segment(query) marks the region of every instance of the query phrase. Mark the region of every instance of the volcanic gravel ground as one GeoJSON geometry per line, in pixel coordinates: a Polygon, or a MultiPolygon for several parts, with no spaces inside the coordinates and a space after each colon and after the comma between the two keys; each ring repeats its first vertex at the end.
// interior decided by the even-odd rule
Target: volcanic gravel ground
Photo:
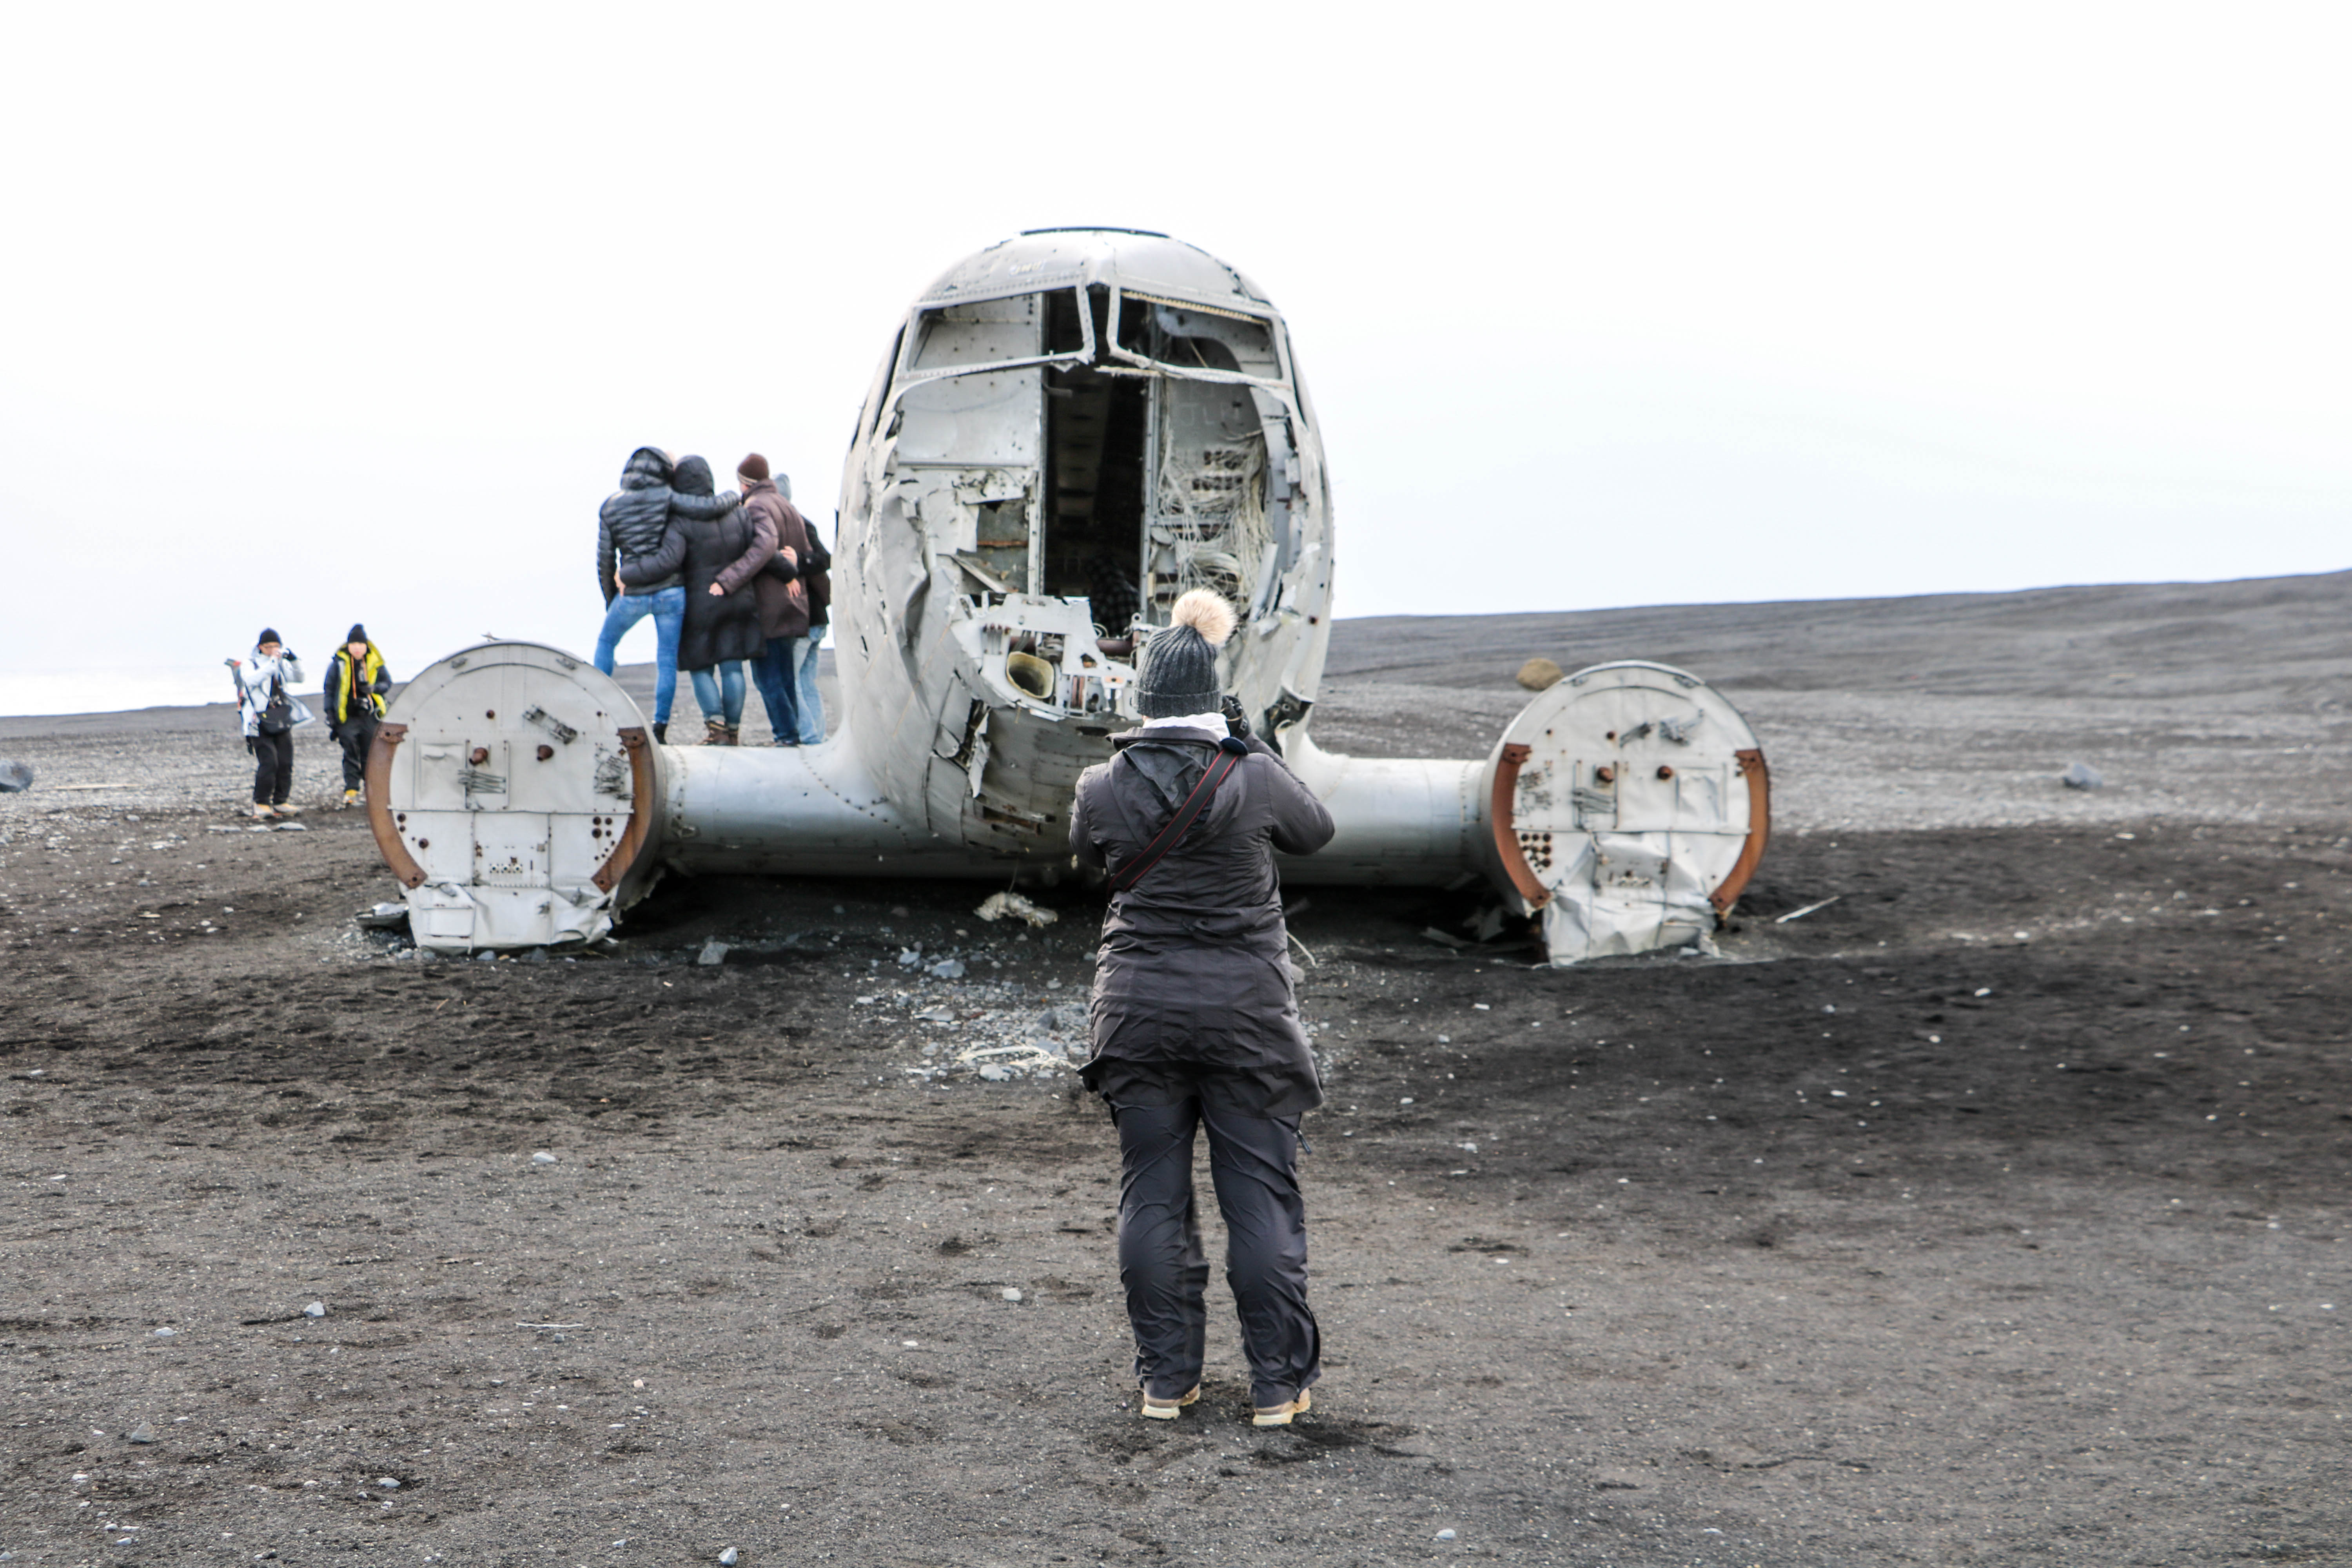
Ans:
{"type": "MultiPolygon", "coordinates": [[[[1038,933],[974,920],[985,886],[701,878],[669,881],[603,957],[496,963],[428,961],[348,920],[390,890],[356,815],[311,814],[305,832],[219,833],[233,805],[0,796],[0,1551],[29,1563],[1008,1563],[2180,1564],[2352,1562],[2345,1405],[2352,1073],[2344,945],[2352,848],[2326,778],[2288,775],[2267,819],[2116,809],[2018,772],[2012,826],[1911,826],[1889,792],[1890,826],[1807,826],[1778,837],[1716,960],[1666,958],[1538,970],[1516,932],[1456,953],[1475,898],[1304,889],[1302,998],[1331,1088],[1306,1162],[1327,1370],[1313,1413],[1289,1430],[1255,1430],[1223,1283],[1214,1284],[1207,1397],[1176,1423],[1139,1420],[1109,1231],[1116,1195],[1111,1128],[1066,1076],[919,1075],[971,1038],[1024,1040],[1084,990],[1097,897],[1069,887],[1037,895],[1064,919],[1038,933]]],[[[124,721],[114,742],[157,768],[217,742],[124,721]]],[[[10,723],[69,783],[60,721],[10,723]]],[[[2161,772],[2166,730],[2116,749],[2127,776],[2161,772]]],[[[1805,745],[1764,725],[1779,778],[1803,770],[1805,745]]],[[[2341,745],[2341,721],[2313,705],[2301,741],[2341,745]]]]}

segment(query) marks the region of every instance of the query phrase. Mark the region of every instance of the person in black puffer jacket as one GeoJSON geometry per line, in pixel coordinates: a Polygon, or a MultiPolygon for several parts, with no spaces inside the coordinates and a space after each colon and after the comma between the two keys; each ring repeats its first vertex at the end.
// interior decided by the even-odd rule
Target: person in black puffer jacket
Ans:
{"type": "Polygon", "coordinates": [[[625,585],[639,575],[682,568],[683,625],[677,653],[677,666],[688,673],[706,721],[706,744],[738,744],[745,695],[744,659],[761,658],[765,647],[752,580],[775,550],[772,535],[763,535],[733,490],[713,499],[713,472],[705,458],[689,457],[677,461],[670,480],[677,505],[672,526],[672,552],[623,566],[621,577],[625,585]],[[696,515],[710,504],[719,505],[715,516],[696,515]]]}
{"type": "Polygon", "coordinates": [[[593,657],[597,669],[611,675],[618,644],[628,629],[649,614],[655,618],[657,637],[655,739],[664,741],[675,695],[686,598],[681,572],[685,543],[672,527],[680,519],[705,521],[722,516],[739,503],[735,496],[681,496],[672,489],[672,461],[666,453],[649,447],[636,449],[625,463],[620,488],[600,508],[596,575],[608,609],[593,657]]]}

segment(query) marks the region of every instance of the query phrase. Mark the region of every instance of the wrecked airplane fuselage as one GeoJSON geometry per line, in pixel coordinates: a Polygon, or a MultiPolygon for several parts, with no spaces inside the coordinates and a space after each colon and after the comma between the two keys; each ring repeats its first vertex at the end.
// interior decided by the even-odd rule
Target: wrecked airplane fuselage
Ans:
{"type": "Polygon", "coordinates": [[[709,871],[1057,878],[1069,864],[1066,816],[1076,778],[1132,723],[1132,652],[1184,590],[1207,586],[1234,604],[1242,625],[1220,654],[1223,680],[1339,824],[1329,847],[1284,870],[1293,883],[1442,885],[1484,876],[1517,913],[1540,912],[1555,962],[1686,942],[1706,932],[1751,870],[1767,832],[1762,756],[1736,710],[1692,675],[1638,662],[1595,667],[1537,696],[1485,760],[1370,760],[1322,753],[1308,730],[1328,637],[1333,562],[1329,490],[1319,435],[1279,311],[1245,277],[1188,244],[1130,230],[1077,229],[1029,233],[960,262],[915,301],[865,398],[845,468],[834,576],[840,728],[823,746],[772,749],[658,747],[620,688],[573,657],[531,644],[485,644],[436,664],[396,700],[370,763],[372,817],[385,859],[407,889],[417,941],[440,949],[505,948],[593,938],[665,868],[709,871]]]}

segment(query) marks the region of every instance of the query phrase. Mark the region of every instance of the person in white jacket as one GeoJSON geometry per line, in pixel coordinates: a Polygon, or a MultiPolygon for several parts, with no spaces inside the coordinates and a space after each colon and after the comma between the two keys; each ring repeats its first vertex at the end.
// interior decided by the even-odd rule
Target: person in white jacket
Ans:
{"type": "Polygon", "coordinates": [[[285,649],[277,631],[265,627],[247,660],[226,659],[237,684],[242,734],[256,760],[252,816],[263,819],[299,814],[299,808],[287,803],[292,786],[294,727],[313,721],[311,712],[293,693],[305,679],[298,657],[285,649]]]}

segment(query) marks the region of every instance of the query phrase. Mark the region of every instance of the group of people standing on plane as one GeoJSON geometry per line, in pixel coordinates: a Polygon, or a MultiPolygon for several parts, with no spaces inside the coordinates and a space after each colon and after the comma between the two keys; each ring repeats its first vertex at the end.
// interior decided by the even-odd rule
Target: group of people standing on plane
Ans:
{"type": "Polygon", "coordinates": [[[677,459],[649,446],[630,454],[619,488],[598,514],[597,577],[607,608],[593,656],[597,668],[611,675],[618,644],[630,626],[651,616],[657,630],[654,739],[666,742],[679,670],[688,673],[706,724],[705,744],[739,745],[746,696],[745,666],[764,703],[776,746],[813,744],[824,739],[824,721],[817,687],[817,649],[829,612],[831,557],[789,498],[789,477],[772,474],[765,457],[750,453],[737,467],[740,489],[716,493],[712,469],[699,456],[677,459]]]}

